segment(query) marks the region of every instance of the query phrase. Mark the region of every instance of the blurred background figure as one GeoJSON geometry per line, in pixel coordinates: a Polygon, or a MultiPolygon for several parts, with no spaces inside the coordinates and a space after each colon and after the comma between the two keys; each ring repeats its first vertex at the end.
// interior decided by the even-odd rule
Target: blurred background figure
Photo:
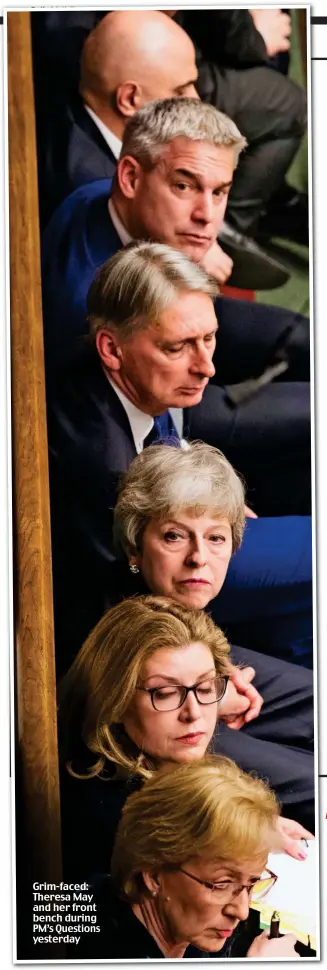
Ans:
{"type": "Polygon", "coordinates": [[[198,11],[177,12],[177,18],[192,37],[198,51],[199,76],[197,86],[201,99],[209,100],[233,119],[247,139],[249,148],[241,161],[230,196],[227,219],[236,229],[257,235],[284,235],[299,242],[308,244],[308,216],[307,197],[287,187],[285,177],[306,130],[306,100],[303,88],[271,67],[277,67],[276,56],[290,50],[291,22],[289,15],[276,8],[250,10],[198,11]]]}

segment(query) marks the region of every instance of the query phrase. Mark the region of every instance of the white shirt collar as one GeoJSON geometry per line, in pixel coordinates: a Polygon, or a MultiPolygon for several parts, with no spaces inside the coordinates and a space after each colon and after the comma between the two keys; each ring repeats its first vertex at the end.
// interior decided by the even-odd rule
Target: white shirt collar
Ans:
{"type": "Polygon", "coordinates": [[[123,224],[118,214],[113,202],[112,198],[109,198],[108,207],[110,216],[117,233],[123,246],[125,246],[132,241],[133,238],[123,224]]]}
{"type": "Polygon", "coordinates": [[[91,118],[98,128],[104,139],[111,150],[116,160],[118,161],[122,145],[122,141],[112,132],[88,105],[84,103],[85,109],[91,118]]]}
{"type": "Polygon", "coordinates": [[[106,376],[110,384],[117,395],[127,415],[130,425],[134,441],[137,454],[139,454],[143,451],[144,441],[147,436],[153,428],[154,422],[153,417],[144,413],[136,407],[116,385],[105,370],[106,376]]]}

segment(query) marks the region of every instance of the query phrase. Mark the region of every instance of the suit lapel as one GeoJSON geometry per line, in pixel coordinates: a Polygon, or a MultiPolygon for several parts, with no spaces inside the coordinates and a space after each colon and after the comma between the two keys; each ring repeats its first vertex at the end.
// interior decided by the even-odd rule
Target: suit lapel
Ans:
{"type": "Polygon", "coordinates": [[[110,471],[120,473],[126,470],[136,454],[136,450],[131,428],[126,412],[117,395],[109,382],[97,356],[93,355],[92,364],[92,369],[89,373],[88,380],[89,395],[87,405],[89,415],[91,405],[92,422],[98,413],[101,424],[101,431],[97,446],[101,448],[101,439],[105,450],[105,464],[110,464],[110,471]],[[103,425],[105,430],[105,435],[103,435],[103,425]]]}
{"type": "Polygon", "coordinates": [[[91,140],[105,157],[112,163],[114,172],[117,166],[117,161],[109,146],[101,134],[97,126],[86,110],[80,96],[76,94],[76,97],[72,103],[71,107],[75,122],[78,126],[91,140]]]}

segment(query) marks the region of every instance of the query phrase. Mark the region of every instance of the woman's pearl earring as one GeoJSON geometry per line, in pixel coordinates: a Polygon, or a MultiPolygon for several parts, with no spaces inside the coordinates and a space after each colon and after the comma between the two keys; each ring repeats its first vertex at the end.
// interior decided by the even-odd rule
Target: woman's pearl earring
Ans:
{"type": "Polygon", "coordinates": [[[140,570],[139,570],[138,566],[134,563],[130,563],[129,565],[130,571],[134,574],[138,574],[140,570]]]}
{"type": "Polygon", "coordinates": [[[158,893],[158,890],[153,890],[151,894],[153,898],[154,897],[157,897],[158,893]]]}

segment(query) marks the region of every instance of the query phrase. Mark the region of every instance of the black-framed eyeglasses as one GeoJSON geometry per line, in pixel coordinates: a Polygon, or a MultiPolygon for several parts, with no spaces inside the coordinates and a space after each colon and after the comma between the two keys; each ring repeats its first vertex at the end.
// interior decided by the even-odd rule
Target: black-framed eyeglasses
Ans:
{"type": "Polygon", "coordinates": [[[275,884],[278,878],[271,870],[265,869],[260,879],[254,883],[249,885],[245,884],[240,885],[238,882],[228,881],[222,881],[217,883],[213,883],[206,881],[200,879],[193,874],[181,867],[180,871],[198,883],[204,886],[214,893],[221,902],[236,898],[245,890],[246,890],[252,902],[256,902],[265,897],[275,884]]]}
{"type": "Polygon", "coordinates": [[[229,677],[227,676],[218,676],[214,678],[206,680],[188,687],[181,685],[164,685],[160,687],[150,688],[137,687],[137,690],[142,691],[150,695],[153,708],[157,711],[172,711],[182,707],[189,693],[193,692],[199,705],[207,705],[219,702],[226,693],[229,677]]]}

